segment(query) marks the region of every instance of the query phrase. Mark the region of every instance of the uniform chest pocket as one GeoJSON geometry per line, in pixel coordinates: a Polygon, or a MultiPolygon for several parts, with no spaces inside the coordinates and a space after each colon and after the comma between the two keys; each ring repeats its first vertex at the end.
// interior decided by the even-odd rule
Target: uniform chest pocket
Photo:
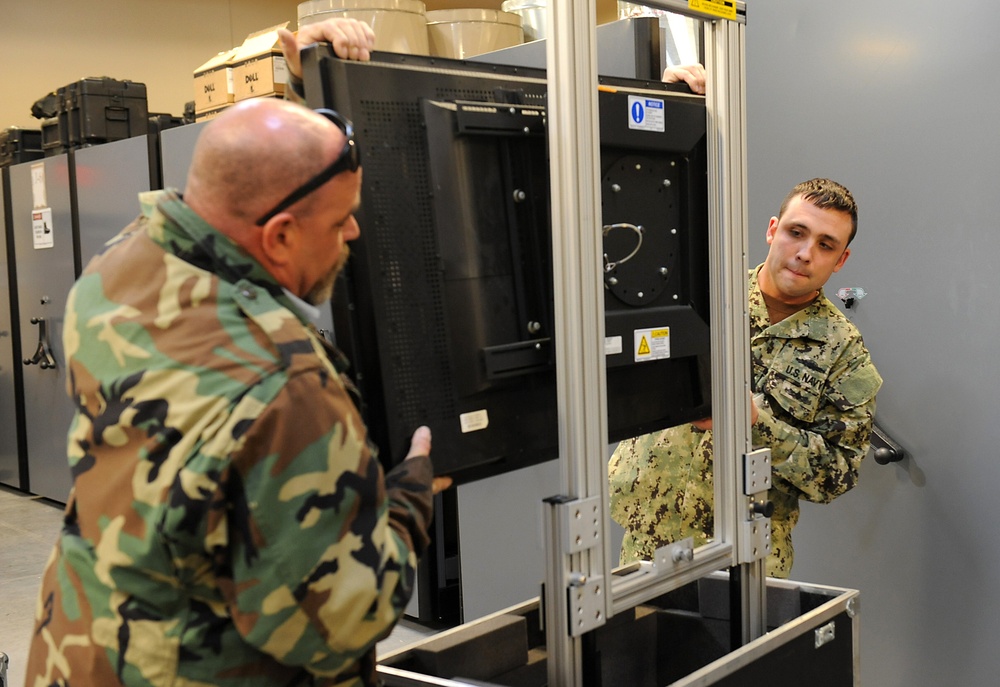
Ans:
{"type": "Polygon", "coordinates": [[[809,423],[815,420],[821,400],[821,390],[825,381],[807,369],[794,366],[787,366],[783,369],[772,368],[767,371],[761,391],[769,398],[773,406],[774,402],[796,419],[809,423]]]}

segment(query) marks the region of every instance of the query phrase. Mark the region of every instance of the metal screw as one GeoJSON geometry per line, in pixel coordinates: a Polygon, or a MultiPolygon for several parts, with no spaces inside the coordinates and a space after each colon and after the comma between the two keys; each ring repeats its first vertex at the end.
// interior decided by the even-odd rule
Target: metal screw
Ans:
{"type": "Polygon", "coordinates": [[[678,549],[674,551],[672,558],[673,562],[678,563],[684,561],[693,561],[693,550],[689,549],[678,549]]]}
{"type": "Polygon", "coordinates": [[[616,183],[611,186],[611,190],[615,193],[621,192],[621,188],[619,184],[616,183]]]}
{"type": "Polygon", "coordinates": [[[538,332],[541,328],[541,324],[536,321],[530,321],[527,325],[527,330],[533,334],[538,332]]]}
{"type": "Polygon", "coordinates": [[[513,197],[515,202],[523,202],[526,198],[526,194],[522,189],[518,189],[513,192],[513,197]]]}
{"type": "Polygon", "coordinates": [[[671,181],[668,179],[664,179],[663,184],[664,187],[670,187],[671,185],[671,181]]]}
{"type": "Polygon", "coordinates": [[[664,267],[660,267],[659,271],[662,276],[667,276],[668,272],[668,268],[664,267]]]}
{"type": "Polygon", "coordinates": [[[611,286],[617,285],[618,281],[616,277],[612,277],[608,279],[608,284],[613,285],[611,286]]]}

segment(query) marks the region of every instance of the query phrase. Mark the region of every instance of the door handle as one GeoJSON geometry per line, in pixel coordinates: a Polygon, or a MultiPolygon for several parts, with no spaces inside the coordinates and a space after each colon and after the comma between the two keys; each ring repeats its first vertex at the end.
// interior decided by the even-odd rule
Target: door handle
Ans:
{"type": "Polygon", "coordinates": [[[51,351],[51,347],[48,340],[48,332],[45,318],[33,317],[30,322],[39,326],[39,338],[37,347],[32,357],[23,359],[24,365],[31,365],[38,364],[41,369],[55,369],[57,366],[56,361],[51,351]]]}
{"type": "Polygon", "coordinates": [[[873,428],[871,435],[871,443],[874,449],[874,457],[877,463],[881,465],[886,465],[893,462],[898,462],[902,460],[906,457],[905,449],[890,437],[876,424],[873,428]]]}

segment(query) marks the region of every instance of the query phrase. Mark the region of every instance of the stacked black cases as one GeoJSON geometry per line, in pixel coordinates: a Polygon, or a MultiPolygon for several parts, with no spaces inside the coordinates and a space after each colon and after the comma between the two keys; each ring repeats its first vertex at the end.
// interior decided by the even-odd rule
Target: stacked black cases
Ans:
{"type": "Polygon", "coordinates": [[[13,164],[39,159],[43,156],[41,129],[29,129],[17,127],[10,127],[0,131],[0,167],[7,167],[13,164]]]}
{"type": "Polygon", "coordinates": [[[150,125],[145,84],[103,77],[84,79],[64,86],[36,102],[32,110],[35,117],[44,118],[42,125],[42,144],[46,157],[84,147],[148,134],[150,125]]]}

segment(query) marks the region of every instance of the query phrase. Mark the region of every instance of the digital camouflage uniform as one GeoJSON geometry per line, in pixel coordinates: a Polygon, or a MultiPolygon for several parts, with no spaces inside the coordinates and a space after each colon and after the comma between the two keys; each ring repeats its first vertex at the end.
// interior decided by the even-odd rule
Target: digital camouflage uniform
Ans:
{"type": "Polygon", "coordinates": [[[27,686],[171,685],[175,687],[292,685],[357,686],[373,681],[375,643],[389,632],[410,597],[417,557],[426,545],[432,498],[430,458],[411,459],[384,477],[345,382],[332,362],[338,355],[300,315],[287,295],[257,262],[199,218],[173,191],[142,194],[143,214],[92,261],[69,295],[64,333],[69,393],[78,409],[67,440],[74,483],[62,532],[44,573],[27,671],[27,686]]]}
{"type": "MultiPolygon", "coordinates": [[[[772,488],[767,496],[774,505],[771,554],[767,562],[768,575],[787,578],[793,564],[792,531],[799,517],[799,499],[825,504],[856,485],[859,467],[867,451],[875,410],[875,396],[882,382],[856,327],[821,293],[812,304],[772,326],[757,281],[758,267],[749,273],[749,307],[753,390],[759,409],[758,421],[752,426],[753,446],[772,448],[772,488]]],[[[692,536],[696,546],[707,542],[714,529],[713,504],[712,433],[687,424],[622,442],[616,449],[609,464],[612,517],[626,529],[621,551],[622,563],[639,559],[650,560],[658,547],[692,536]]]]}

